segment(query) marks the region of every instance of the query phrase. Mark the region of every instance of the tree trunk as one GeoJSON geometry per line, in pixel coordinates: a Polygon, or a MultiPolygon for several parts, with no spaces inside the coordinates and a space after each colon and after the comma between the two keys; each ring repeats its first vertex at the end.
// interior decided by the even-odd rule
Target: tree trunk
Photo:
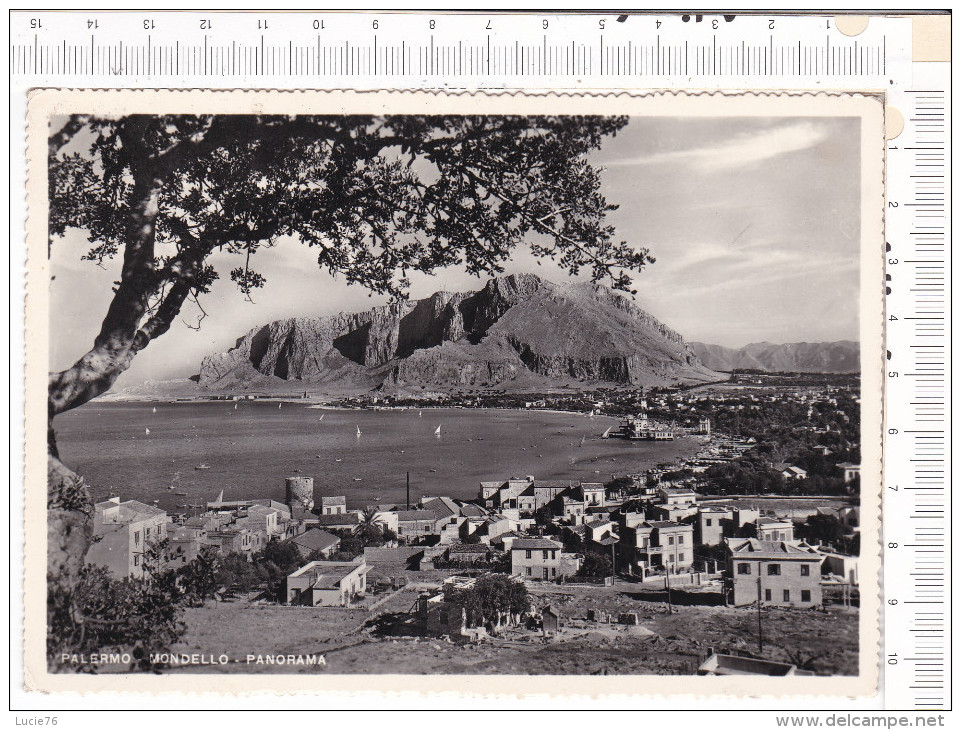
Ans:
{"type": "MultiPolygon", "coordinates": [[[[92,535],[92,506],[89,493],[82,479],[61,462],[58,452],[53,422],[56,415],[80,406],[107,391],[128,367],[136,353],[148,344],[152,338],[169,327],[190,288],[182,284],[167,296],[178,300],[164,305],[141,329],[141,322],[147,313],[150,297],[158,293],[160,285],[154,274],[154,249],[159,196],[162,182],[157,172],[139,163],[132,170],[134,180],[121,279],[91,350],[67,370],[50,374],[48,384],[48,577],[72,583],[83,564],[92,535]],[[167,322],[157,322],[162,313],[167,322]]],[[[143,129],[133,123],[125,140],[135,150],[142,140],[143,129]]]]}

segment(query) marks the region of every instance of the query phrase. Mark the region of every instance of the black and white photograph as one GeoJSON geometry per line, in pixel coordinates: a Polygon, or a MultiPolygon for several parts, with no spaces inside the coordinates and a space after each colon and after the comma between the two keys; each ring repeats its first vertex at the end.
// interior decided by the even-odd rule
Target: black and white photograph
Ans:
{"type": "Polygon", "coordinates": [[[589,692],[628,687],[640,676],[692,692],[723,685],[728,692],[853,692],[876,683],[883,280],[883,102],[866,94],[692,94],[558,97],[521,95],[42,92],[31,107],[31,278],[27,331],[36,342],[28,353],[28,510],[45,529],[28,533],[28,657],[36,687],[70,687],[71,680],[183,687],[288,677],[298,687],[366,686],[362,674],[445,679],[485,674],[519,688],[577,678],[589,692]]]}

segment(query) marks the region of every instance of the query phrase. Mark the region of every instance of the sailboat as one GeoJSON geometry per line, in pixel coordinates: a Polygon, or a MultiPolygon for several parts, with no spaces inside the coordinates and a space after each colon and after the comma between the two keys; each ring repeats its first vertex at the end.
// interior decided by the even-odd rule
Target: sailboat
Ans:
{"type": "Polygon", "coordinates": [[[278,409],[281,409],[282,407],[282,403],[278,403],[278,409]]]}
{"type": "Polygon", "coordinates": [[[610,437],[610,433],[613,427],[608,427],[602,435],[601,438],[607,439],[610,437]]]}
{"type": "Polygon", "coordinates": [[[238,404],[235,403],[234,406],[234,410],[237,410],[238,408],[238,404]]]}
{"type": "Polygon", "coordinates": [[[358,425],[356,428],[356,436],[359,437],[362,435],[362,432],[358,425]]]}
{"type": "Polygon", "coordinates": [[[321,421],[323,421],[325,413],[324,415],[321,415],[318,420],[321,421]]]}
{"type": "Polygon", "coordinates": [[[418,417],[422,417],[422,411],[419,411],[418,416],[418,417]]]}
{"type": "Polygon", "coordinates": [[[584,445],[586,440],[586,436],[582,436],[581,442],[580,445],[582,448],[584,445]]]}
{"type": "Polygon", "coordinates": [[[145,435],[149,436],[150,435],[150,431],[149,428],[145,428],[145,435]]]}
{"type": "Polygon", "coordinates": [[[434,435],[439,437],[441,434],[441,427],[439,424],[434,433],[434,435]]]}
{"type": "Polygon", "coordinates": [[[152,413],[156,414],[157,412],[156,406],[152,408],[152,413]]]}

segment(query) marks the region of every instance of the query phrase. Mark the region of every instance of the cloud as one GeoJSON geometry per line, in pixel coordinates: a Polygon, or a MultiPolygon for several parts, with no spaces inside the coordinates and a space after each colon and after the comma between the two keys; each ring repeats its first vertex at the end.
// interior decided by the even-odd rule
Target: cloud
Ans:
{"type": "Polygon", "coordinates": [[[786,154],[814,147],[827,139],[827,131],[821,126],[808,120],[762,131],[757,133],[741,134],[725,142],[716,145],[669,151],[612,161],[610,167],[642,165],[688,164],[701,173],[713,173],[756,164],[786,154]]]}

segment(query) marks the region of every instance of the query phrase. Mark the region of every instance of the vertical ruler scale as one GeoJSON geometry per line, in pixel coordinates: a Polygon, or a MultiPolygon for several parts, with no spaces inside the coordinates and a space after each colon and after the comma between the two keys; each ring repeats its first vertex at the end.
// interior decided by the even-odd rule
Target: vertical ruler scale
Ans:
{"type": "Polygon", "coordinates": [[[885,591],[887,696],[899,698],[894,708],[928,710],[950,707],[950,554],[951,536],[949,383],[950,345],[947,335],[949,308],[947,277],[950,269],[949,224],[948,212],[950,141],[946,121],[947,95],[943,90],[919,89],[905,93],[906,130],[889,147],[889,168],[899,181],[888,189],[890,295],[888,304],[889,352],[888,376],[887,461],[899,467],[888,471],[885,488],[885,591]]]}

